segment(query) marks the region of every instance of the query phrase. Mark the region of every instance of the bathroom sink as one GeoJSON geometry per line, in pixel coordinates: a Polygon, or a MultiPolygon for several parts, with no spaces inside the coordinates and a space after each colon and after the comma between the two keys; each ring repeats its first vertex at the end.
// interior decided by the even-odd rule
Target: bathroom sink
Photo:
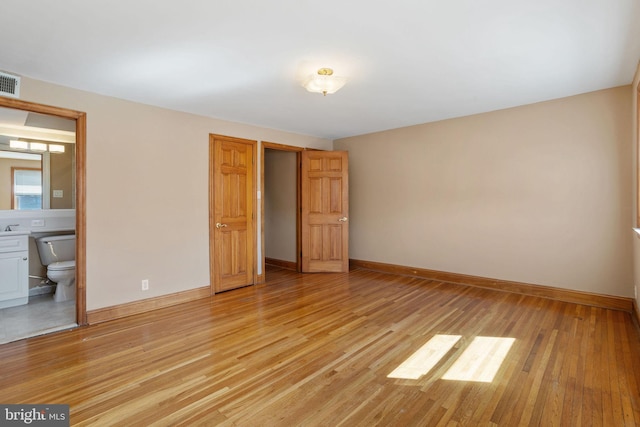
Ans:
{"type": "Polygon", "coordinates": [[[15,236],[24,235],[28,235],[32,232],[25,230],[24,230],[4,231],[0,231],[0,238],[4,237],[15,236]]]}

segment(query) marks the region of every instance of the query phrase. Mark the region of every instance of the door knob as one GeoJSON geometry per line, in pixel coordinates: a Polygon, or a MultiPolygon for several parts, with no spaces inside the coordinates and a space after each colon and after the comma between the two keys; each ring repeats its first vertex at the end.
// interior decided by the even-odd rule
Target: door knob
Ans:
{"type": "Polygon", "coordinates": [[[337,221],[343,222],[346,222],[348,219],[346,216],[341,218],[337,221]]]}
{"type": "Polygon", "coordinates": [[[229,226],[227,224],[217,223],[216,224],[216,228],[219,229],[225,227],[229,226]]]}

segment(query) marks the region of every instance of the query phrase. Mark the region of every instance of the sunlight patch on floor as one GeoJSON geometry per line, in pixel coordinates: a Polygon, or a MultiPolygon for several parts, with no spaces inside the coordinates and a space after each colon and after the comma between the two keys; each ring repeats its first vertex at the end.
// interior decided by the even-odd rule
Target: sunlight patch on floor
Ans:
{"type": "Polygon", "coordinates": [[[436,335],[387,376],[388,378],[411,379],[418,379],[430,371],[462,337],[458,335],[436,335]]]}
{"type": "Polygon", "coordinates": [[[442,379],[449,380],[483,382],[492,382],[497,372],[514,342],[515,338],[489,337],[476,337],[455,362],[447,372],[443,375],[442,379]]]}
{"type": "MultiPolygon", "coordinates": [[[[492,337],[480,337],[475,337],[444,375],[441,379],[448,380],[483,382],[492,382],[498,370],[502,364],[516,338],[492,337]]],[[[436,366],[457,343],[463,337],[459,335],[447,335],[437,334],[387,376],[388,378],[418,380],[436,366]]]]}

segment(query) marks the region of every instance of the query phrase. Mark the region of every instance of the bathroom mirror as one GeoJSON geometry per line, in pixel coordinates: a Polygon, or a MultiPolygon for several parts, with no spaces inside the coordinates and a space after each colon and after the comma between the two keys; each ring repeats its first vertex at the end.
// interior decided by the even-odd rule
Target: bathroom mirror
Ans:
{"type": "Polygon", "coordinates": [[[62,209],[75,209],[75,128],[76,124],[75,120],[9,108],[0,108],[0,211],[13,210],[62,209]]]}

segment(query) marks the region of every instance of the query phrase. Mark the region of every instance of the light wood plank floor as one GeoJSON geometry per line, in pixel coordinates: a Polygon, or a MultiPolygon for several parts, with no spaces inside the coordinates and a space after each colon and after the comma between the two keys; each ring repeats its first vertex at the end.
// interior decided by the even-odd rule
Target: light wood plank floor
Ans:
{"type": "Polygon", "coordinates": [[[640,336],[628,313],[507,293],[360,270],[345,274],[319,274],[303,275],[270,268],[267,284],[235,290],[209,298],[115,321],[0,346],[0,403],[70,403],[72,425],[120,426],[177,425],[300,426],[433,426],[446,425],[625,426],[640,425],[640,336]],[[451,349],[444,348],[430,371],[414,379],[388,378],[389,374],[422,347],[423,362],[435,349],[423,346],[439,334],[460,336],[451,349]],[[469,353],[479,337],[514,338],[503,359],[495,345],[469,353]],[[485,370],[489,360],[497,371],[492,381],[481,382],[462,376],[485,370]]]}

